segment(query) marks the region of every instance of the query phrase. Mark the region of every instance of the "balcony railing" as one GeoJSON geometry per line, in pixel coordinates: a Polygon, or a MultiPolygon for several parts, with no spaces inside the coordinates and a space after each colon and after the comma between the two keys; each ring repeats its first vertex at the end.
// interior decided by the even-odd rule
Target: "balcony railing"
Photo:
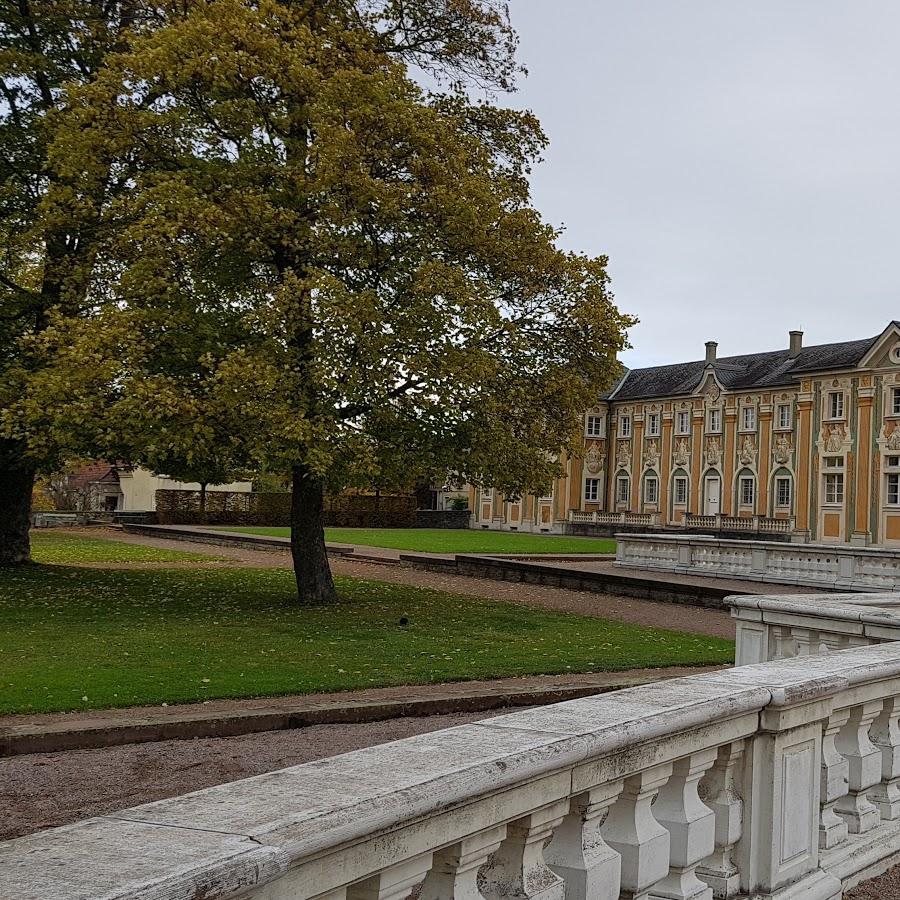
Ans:
{"type": "Polygon", "coordinates": [[[652,526],[660,524],[660,515],[655,513],[605,512],[585,512],[572,510],[569,514],[569,522],[577,524],[626,525],[639,526],[652,526]]]}
{"type": "Polygon", "coordinates": [[[775,518],[760,516],[737,517],[720,514],[710,515],[698,515],[689,513],[684,516],[683,523],[684,528],[688,530],[708,530],[742,532],[765,534],[790,534],[794,529],[795,518],[775,518]]]}
{"type": "Polygon", "coordinates": [[[226,784],[1,843],[2,896],[24,900],[73,900],[175,898],[290,900],[501,900],[617,900],[620,896],[664,898],[798,897],[827,900],[890,863],[900,851],[900,641],[819,656],[791,658],[666,681],[484,720],[226,784]]]}

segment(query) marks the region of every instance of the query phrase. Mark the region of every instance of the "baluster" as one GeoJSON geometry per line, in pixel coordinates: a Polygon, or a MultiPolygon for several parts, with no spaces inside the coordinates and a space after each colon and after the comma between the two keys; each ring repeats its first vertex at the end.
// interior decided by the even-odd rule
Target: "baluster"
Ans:
{"type": "Polygon", "coordinates": [[[673,771],[673,764],[661,764],[636,774],[625,780],[622,796],[612,808],[601,829],[602,838],[621,856],[621,880],[620,897],[624,900],[646,900],[650,888],[668,873],[670,841],[669,831],[657,822],[651,809],[652,802],[673,771]]]}
{"type": "Polygon", "coordinates": [[[879,811],[881,819],[892,821],[900,818],[900,727],[897,722],[900,715],[900,697],[890,697],[885,700],[883,709],[875,721],[870,731],[870,740],[881,752],[881,781],[868,792],[868,797],[879,811]]]}
{"type": "Polygon", "coordinates": [[[797,656],[806,656],[815,655],[817,651],[818,641],[818,633],[811,629],[804,627],[792,627],[790,631],[795,643],[797,656]]]}
{"type": "Polygon", "coordinates": [[[691,754],[675,763],[672,776],[660,791],[654,809],[655,819],[668,830],[670,835],[669,873],[651,889],[649,897],[667,900],[712,900],[712,890],[696,876],[696,868],[715,849],[715,814],[699,797],[698,788],[701,778],[716,763],[717,747],[691,754]]]}
{"type": "Polygon", "coordinates": [[[743,826],[743,802],[740,792],[740,769],[745,747],[744,740],[739,740],[720,748],[715,764],[700,786],[702,798],[706,792],[705,803],[715,814],[715,850],[697,869],[698,876],[711,887],[714,897],[727,899],[737,895],[739,888],[739,872],[734,858],[735,846],[742,836],[743,826]]]}
{"type": "Polygon", "coordinates": [[[881,751],[870,742],[868,733],[870,726],[883,707],[882,700],[868,702],[852,708],[848,722],[836,737],[836,749],[847,759],[849,766],[849,787],[847,793],[835,803],[835,811],[845,819],[850,833],[855,834],[867,832],[879,824],[880,816],[876,807],[867,799],[867,790],[880,782],[881,774],[881,751]]]}
{"type": "Polygon", "coordinates": [[[566,883],[566,900],[618,900],[620,887],[620,855],[603,840],[600,827],[608,811],[623,789],[623,782],[621,780],[596,787],[572,799],[570,812],[556,831],[544,855],[547,863],[566,883]]]}
{"type": "Polygon", "coordinates": [[[547,867],[543,853],[545,847],[551,839],[555,828],[561,823],[569,810],[569,800],[562,800],[548,805],[527,816],[508,825],[507,836],[482,872],[484,879],[483,896],[489,900],[565,900],[565,882],[547,867]]]}
{"type": "Polygon", "coordinates": [[[820,849],[829,849],[845,841],[848,834],[847,822],[835,812],[835,805],[839,799],[846,795],[849,785],[849,762],[837,749],[836,742],[838,734],[847,723],[850,717],[850,709],[835,710],[824,724],[820,780],[820,800],[819,845],[820,849]]]}
{"type": "Polygon", "coordinates": [[[502,825],[481,832],[435,854],[434,863],[424,882],[420,900],[484,900],[478,885],[478,871],[499,848],[506,836],[506,826],[502,825]]]}
{"type": "Polygon", "coordinates": [[[432,853],[427,853],[393,866],[352,886],[347,889],[347,900],[406,900],[414,887],[422,882],[432,865],[432,853]]]}

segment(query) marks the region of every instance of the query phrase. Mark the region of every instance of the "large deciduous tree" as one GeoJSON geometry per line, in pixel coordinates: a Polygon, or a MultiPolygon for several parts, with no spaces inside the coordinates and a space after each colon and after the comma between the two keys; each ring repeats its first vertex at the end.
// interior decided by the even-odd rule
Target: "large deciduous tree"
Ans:
{"type": "Polygon", "coordinates": [[[48,148],[53,141],[65,85],[91,81],[109,50],[124,47],[125,36],[136,26],[137,4],[123,0],[1,0],[0,5],[0,565],[28,561],[31,500],[36,472],[53,470],[60,462],[60,449],[44,436],[31,434],[15,404],[27,390],[31,379],[43,363],[27,342],[44,331],[53,317],[83,316],[90,309],[87,297],[104,195],[114,186],[102,178],[89,193],[80,184],[81,209],[68,211],[63,217],[43,216],[42,205],[50,189],[74,198],[76,188],[48,166],[48,148]]]}
{"type": "MultiPolygon", "coordinates": [[[[70,430],[91,420],[101,440],[127,432],[138,455],[149,434],[155,449],[183,456],[205,427],[230,435],[247,463],[291,473],[293,558],[300,602],[321,603],[336,599],[323,541],[322,513],[324,493],[359,484],[406,485],[448,473],[514,493],[549,483],[585,409],[614,375],[627,324],[608,294],[606,260],[560,251],[557,234],[530,205],[528,173],[546,141],[533,115],[471,100],[453,84],[429,94],[411,76],[411,65],[490,87],[507,87],[515,72],[514,41],[501,6],[476,0],[405,0],[401,2],[188,0],[179,21],[136,40],[90,85],[71,91],[66,134],[54,145],[54,166],[66,179],[82,179],[87,192],[106,173],[127,169],[130,188],[108,207],[115,233],[105,246],[101,292],[115,298],[88,327],[63,326],[42,345],[57,361],[23,401],[23,417],[45,430],[70,430]]],[[[65,211],[78,199],[62,193],[55,207],[65,211]]]]}

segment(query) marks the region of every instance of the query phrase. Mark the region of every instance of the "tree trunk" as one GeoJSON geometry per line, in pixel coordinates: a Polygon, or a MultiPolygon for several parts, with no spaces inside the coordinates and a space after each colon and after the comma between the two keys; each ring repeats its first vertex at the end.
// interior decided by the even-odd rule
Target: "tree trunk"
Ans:
{"type": "Polygon", "coordinates": [[[337,594],[333,582],[326,550],[323,522],[324,488],[322,480],[302,466],[296,466],[292,472],[291,529],[291,548],[295,576],[300,604],[308,606],[324,605],[337,602],[337,594]]]}
{"type": "Polygon", "coordinates": [[[33,469],[21,464],[21,452],[17,453],[11,442],[0,442],[0,566],[17,565],[30,561],[30,546],[29,533],[35,473],[33,469]]]}

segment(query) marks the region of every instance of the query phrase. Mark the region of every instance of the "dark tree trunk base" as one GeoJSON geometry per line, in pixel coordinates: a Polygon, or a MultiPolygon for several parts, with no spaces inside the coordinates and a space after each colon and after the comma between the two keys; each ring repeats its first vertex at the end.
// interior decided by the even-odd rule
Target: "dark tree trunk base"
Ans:
{"type": "Polygon", "coordinates": [[[338,598],[333,581],[325,544],[323,521],[324,487],[322,480],[302,467],[295,467],[292,474],[291,531],[291,548],[299,601],[302,605],[315,606],[336,603],[338,598]]]}
{"type": "Polygon", "coordinates": [[[15,447],[9,442],[0,442],[0,566],[19,565],[30,561],[30,544],[29,533],[31,522],[31,511],[35,474],[33,469],[21,467],[15,447]]]}

